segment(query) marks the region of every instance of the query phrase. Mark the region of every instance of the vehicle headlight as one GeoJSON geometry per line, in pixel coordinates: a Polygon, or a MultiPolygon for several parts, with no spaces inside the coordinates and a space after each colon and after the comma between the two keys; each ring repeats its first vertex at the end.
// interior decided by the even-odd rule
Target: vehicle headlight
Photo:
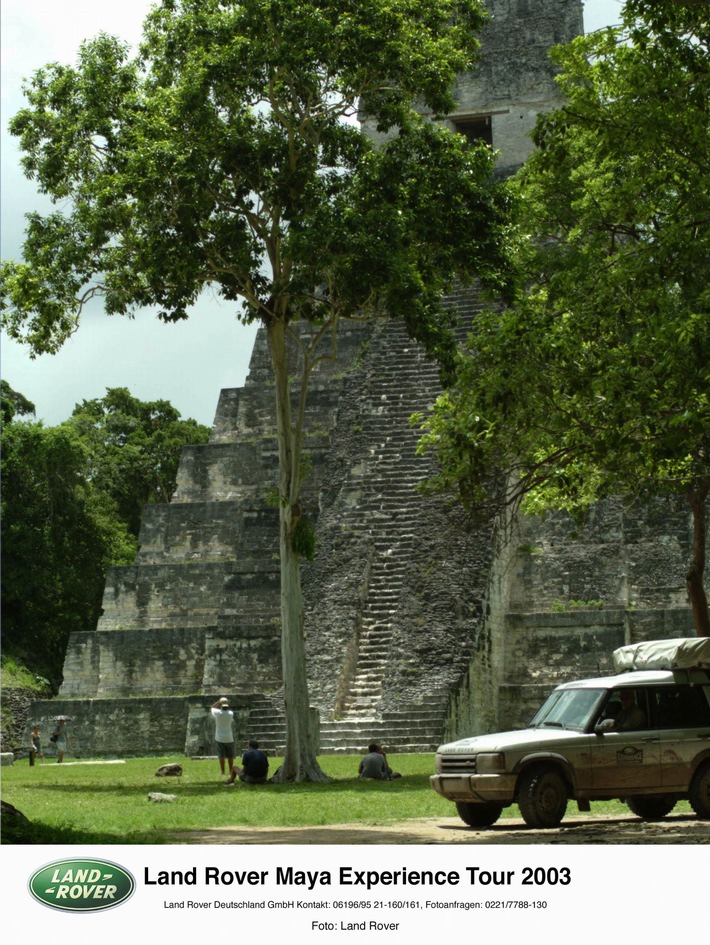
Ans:
{"type": "Polygon", "coordinates": [[[442,773],[442,757],[440,754],[436,754],[435,761],[435,773],[440,774],[442,773]]]}
{"type": "Polygon", "coordinates": [[[479,753],[476,757],[476,771],[480,774],[491,774],[505,772],[505,754],[501,752],[496,753],[479,753]]]}

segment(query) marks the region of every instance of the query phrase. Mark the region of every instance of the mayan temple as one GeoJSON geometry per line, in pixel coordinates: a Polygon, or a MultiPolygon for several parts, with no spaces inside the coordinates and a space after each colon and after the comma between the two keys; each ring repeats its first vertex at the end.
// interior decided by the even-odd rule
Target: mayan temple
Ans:
{"type": "MultiPolygon", "coordinates": [[[[595,509],[584,529],[563,516],[521,522],[510,541],[499,542],[492,527],[472,526],[462,511],[440,497],[425,497],[417,487],[432,472],[427,460],[415,456],[417,437],[408,417],[429,407],[440,390],[437,370],[397,324],[342,327],[337,362],[323,362],[313,379],[307,420],[310,473],[304,489],[303,508],[315,522],[318,544],[315,561],[303,564],[310,696],[320,719],[321,752],[360,751],[374,738],[395,751],[429,751],[446,738],[525,723],[546,691],[560,680],[606,669],[612,648],[632,640],[693,633],[684,580],[691,539],[690,514],[682,503],[660,503],[639,513],[611,500],[595,509]]],[[[278,515],[270,500],[277,468],[272,382],[264,334],[258,333],[245,386],[221,391],[209,443],[184,450],[172,503],[145,507],[136,562],[109,572],[98,628],[71,636],[58,699],[33,705],[30,718],[41,722],[61,712],[71,716],[74,750],[90,755],[211,754],[214,729],[209,707],[218,696],[229,695],[240,739],[255,737],[272,753],[283,748],[284,732],[280,649],[278,515]]],[[[538,114],[560,104],[547,49],[582,32],[582,4],[577,0],[489,0],[492,17],[484,32],[482,60],[474,73],[460,76],[449,126],[472,139],[483,138],[500,152],[499,171],[509,174],[524,161],[532,146],[529,136],[538,114]]],[[[462,294],[449,300],[470,321],[478,305],[474,294],[462,294]]]]}

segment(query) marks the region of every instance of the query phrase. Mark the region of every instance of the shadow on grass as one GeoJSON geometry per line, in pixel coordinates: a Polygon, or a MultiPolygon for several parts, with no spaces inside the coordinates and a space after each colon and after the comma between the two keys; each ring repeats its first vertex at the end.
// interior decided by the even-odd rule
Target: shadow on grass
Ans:
{"type": "Polygon", "coordinates": [[[114,833],[101,833],[72,828],[62,828],[46,826],[40,823],[29,823],[31,824],[15,827],[3,826],[0,843],[16,845],[60,845],[99,844],[104,845],[127,844],[161,844],[165,842],[158,833],[137,833],[118,835],[114,833]]]}
{"type": "Polygon", "coordinates": [[[306,794],[315,791],[325,793],[352,792],[365,794],[385,792],[389,794],[406,794],[420,791],[424,788],[429,789],[429,774],[425,775],[407,775],[393,781],[378,781],[355,778],[345,779],[335,779],[325,783],[312,783],[306,782],[275,784],[269,784],[261,786],[253,786],[243,785],[243,787],[258,789],[279,789],[292,794],[306,794]]]}
{"type": "MultiPolygon", "coordinates": [[[[312,783],[308,782],[250,785],[237,782],[234,790],[259,792],[267,795],[271,793],[293,795],[355,793],[364,795],[383,792],[396,795],[405,795],[429,789],[429,775],[411,775],[392,781],[380,781],[362,780],[357,778],[332,780],[324,783],[312,783]]],[[[227,793],[230,789],[226,788],[223,780],[213,780],[209,782],[194,784],[188,783],[179,778],[163,778],[159,779],[147,779],[143,782],[122,785],[113,783],[87,785],[78,783],[55,784],[34,787],[37,792],[48,790],[53,794],[76,795],[97,794],[129,797],[134,796],[144,796],[146,791],[166,793],[177,793],[181,796],[209,797],[217,793],[227,793]]]]}

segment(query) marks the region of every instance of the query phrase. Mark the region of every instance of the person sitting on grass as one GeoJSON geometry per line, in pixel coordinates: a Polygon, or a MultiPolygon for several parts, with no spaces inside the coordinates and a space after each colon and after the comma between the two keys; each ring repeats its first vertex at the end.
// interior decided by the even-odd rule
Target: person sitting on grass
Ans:
{"type": "Polygon", "coordinates": [[[248,784],[262,784],[266,783],[267,779],[269,764],[268,758],[265,752],[259,748],[258,742],[254,740],[250,740],[248,750],[242,755],[242,770],[235,768],[234,773],[230,779],[230,783],[234,784],[237,776],[241,782],[248,784]]]}
{"type": "Polygon", "coordinates": [[[371,743],[368,747],[368,752],[362,759],[359,766],[358,778],[362,779],[385,780],[393,780],[401,777],[400,773],[394,773],[387,761],[387,756],[380,746],[375,743],[371,743]]]}

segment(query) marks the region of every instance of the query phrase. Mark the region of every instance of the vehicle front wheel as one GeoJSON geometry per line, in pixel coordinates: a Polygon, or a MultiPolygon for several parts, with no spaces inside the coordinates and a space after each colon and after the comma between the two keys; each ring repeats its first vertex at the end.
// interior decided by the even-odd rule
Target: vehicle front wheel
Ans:
{"type": "Polygon", "coordinates": [[[653,797],[645,796],[634,796],[626,799],[627,807],[637,816],[645,821],[659,821],[672,811],[676,804],[676,799],[664,796],[653,797]]]}
{"type": "Polygon", "coordinates": [[[499,818],[503,808],[503,805],[491,802],[482,803],[456,802],[456,808],[458,813],[461,818],[468,826],[475,827],[488,827],[494,824],[499,818]]]}
{"type": "Polygon", "coordinates": [[[523,818],[529,827],[546,829],[557,827],[563,818],[567,807],[568,796],[566,783],[561,775],[552,767],[534,767],[523,771],[519,778],[518,791],[518,804],[523,818]]]}
{"type": "Polygon", "coordinates": [[[689,789],[689,799],[691,806],[699,818],[705,820],[710,819],[710,762],[705,762],[696,771],[691,781],[689,789]]]}

